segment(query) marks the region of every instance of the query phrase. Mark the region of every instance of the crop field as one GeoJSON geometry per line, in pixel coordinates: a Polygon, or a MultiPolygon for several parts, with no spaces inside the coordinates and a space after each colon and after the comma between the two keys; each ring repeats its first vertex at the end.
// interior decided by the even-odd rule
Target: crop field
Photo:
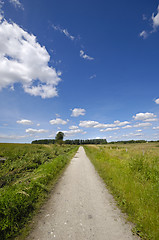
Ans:
{"type": "Polygon", "coordinates": [[[62,170],[73,156],[77,150],[76,146],[65,145],[61,146],[53,145],[41,145],[19,144],[0,144],[0,239],[9,239],[14,237],[31,217],[32,217],[33,213],[43,201],[52,187],[55,181],[61,172],[62,170]]]}
{"type": "Polygon", "coordinates": [[[133,230],[136,233],[143,239],[155,240],[159,239],[159,143],[146,143],[142,144],[109,144],[104,146],[100,145],[93,146],[85,146],[86,153],[103,179],[111,193],[113,194],[118,204],[122,210],[128,214],[128,220],[132,221],[135,226],[133,230]]]}

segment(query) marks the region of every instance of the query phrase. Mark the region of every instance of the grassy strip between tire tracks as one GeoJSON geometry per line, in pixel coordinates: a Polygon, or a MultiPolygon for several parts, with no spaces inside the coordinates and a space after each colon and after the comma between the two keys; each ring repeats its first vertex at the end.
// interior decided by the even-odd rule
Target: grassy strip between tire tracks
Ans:
{"type": "Polygon", "coordinates": [[[111,193],[113,194],[118,204],[122,210],[128,214],[128,219],[135,224],[133,232],[139,235],[141,239],[158,240],[159,238],[159,150],[158,146],[151,145],[151,146],[145,144],[139,145],[135,145],[123,146],[120,145],[116,146],[112,145],[102,146],[84,146],[87,155],[93,163],[99,174],[102,177],[111,193]]]}
{"type": "Polygon", "coordinates": [[[78,148],[77,146],[59,146],[53,145],[45,146],[47,145],[9,144],[0,144],[0,157],[6,159],[4,163],[0,165],[0,182],[1,186],[0,191],[0,239],[3,240],[10,239],[14,239],[16,235],[20,232],[27,222],[31,219],[34,214],[44,201],[51,189],[52,189],[53,185],[65,167],[69,162],[76,152],[78,148]]]}

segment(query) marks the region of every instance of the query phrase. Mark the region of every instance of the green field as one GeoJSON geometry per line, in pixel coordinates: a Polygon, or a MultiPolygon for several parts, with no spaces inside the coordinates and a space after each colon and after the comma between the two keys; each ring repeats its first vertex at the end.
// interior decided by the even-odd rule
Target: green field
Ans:
{"type": "Polygon", "coordinates": [[[73,156],[77,150],[76,146],[65,145],[61,146],[57,145],[41,145],[19,144],[0,144],[0,239],[4,239],[2,240],[13,238],[17,235],[24,226],[28,220],[32,217],[35,210],[37,210],[40,205],[44,200],[53,186],[53,184],[64,168],[73,156]]]}
{"type": "Polygon", "coordinates": [[[85,146],[86,153],[105,182],[107,186],[110,191],[114,196],[118,204],[122,210],[128,214],[128,220],[132,221],[135,225],[133,231],[139,235],[142,239],[159,240],[159,143],[146,143],[144,144],[110,144],[103,146],[95,145],[97,146],[85,146]]]}

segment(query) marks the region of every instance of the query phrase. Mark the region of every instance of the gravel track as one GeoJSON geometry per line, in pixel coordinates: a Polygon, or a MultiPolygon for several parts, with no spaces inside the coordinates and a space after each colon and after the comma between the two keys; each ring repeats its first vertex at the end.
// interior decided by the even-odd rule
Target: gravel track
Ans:
{"type": "Polygon", "coordinates": [[[80,147],[78,151],[56,186],[51,195],[47,203],[45,204],[36,218],[34,227],[27,239],[28,240],[48,240],[52,239],[63,240],[105,240],[134,240],[138,238],[131,233],[131,224],[126,223],[124,216],[116,206],[113,199],[112,195],[109,194],[103,182],[95,170],[92,164],[85,154],[83,147],[80,147]]]}

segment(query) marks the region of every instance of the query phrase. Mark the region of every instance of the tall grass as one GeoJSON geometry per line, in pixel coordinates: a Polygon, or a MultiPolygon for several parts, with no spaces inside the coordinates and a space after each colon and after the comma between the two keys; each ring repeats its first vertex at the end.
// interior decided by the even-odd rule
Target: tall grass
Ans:
{"type": "Polygon", "coordinates": [[[0,158],[7,159],[2,163],[0,163],[0,232],[0,239],[9,239],[14,237],[31,217],[39,205],[45,198],[50,190],[53,182],[59,175],[61,171],[66,165],[75,153],[77,150],[77,146],[61,146],[51,145],[47,146],[43,145],[11,144],[0,144],[0,158]]]}
{"type": "Polygon", "coordinates": [[[114,196],[122,210],[128,214],[129,220],[135,223],[135,228],[132,230],[139,235],[142,239],[146,239],[155,240],[159,239],[159,150],[158,145],[152,144],[134,144],[129,146],[125,145],[111,145],[95,147],[86,146],[85,149],[87,154],[110,190],[114,196]]]}

